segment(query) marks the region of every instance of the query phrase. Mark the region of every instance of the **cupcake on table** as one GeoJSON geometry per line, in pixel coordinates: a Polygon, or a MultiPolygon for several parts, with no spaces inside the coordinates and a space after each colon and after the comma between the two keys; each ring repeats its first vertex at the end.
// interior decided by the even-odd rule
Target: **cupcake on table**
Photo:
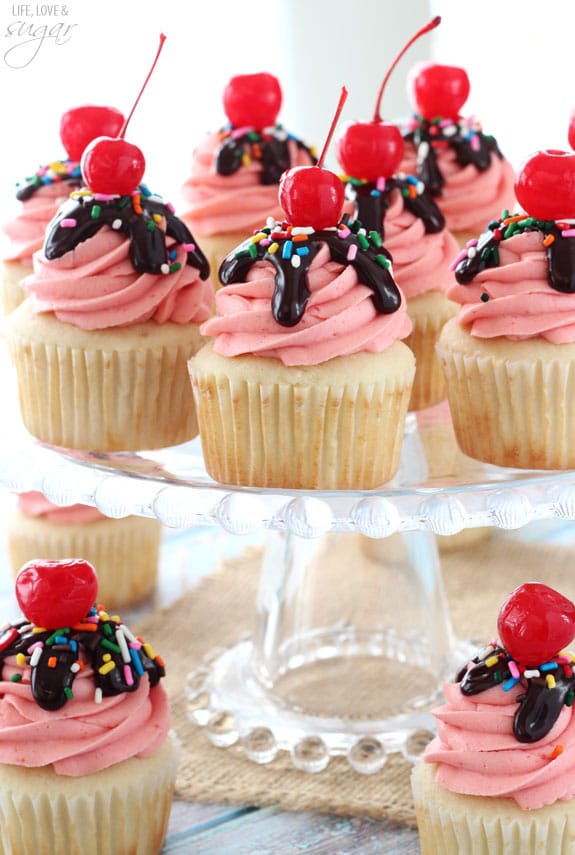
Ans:
{"type": "Polygon", "coordinates": [[[261,229],[232,252],[220,268],[223,287],[216,294],[216,315],[202,326],[202,332],[213,339],[189,361],[206,468],[216,480],[230,484],[307,489],[373,489],[392,478],[398,467],[406,412],[413,381],[414,355],[401,340],[412,330],[404,299],[394,280],[390,258],[377,233],[368,234],[360,222],[341,215],[345,192],[340,178],[321,165],[346,94],[345,90],[318,165],[288,169],[280,182],[279,201],[286,218],[282,220],[268,219],[261,229]]]}
{"type": "Polygon", "coordinates": [[[401,167],[402,171],[418,175],[435,198],[445,217],[447,227],[455,236],[462,247],[482,230],[494,215],[514,206],[514,169],[502,154],[494,137],[483,132],[480,122],[474,117],[466,117],[459,115],[470,93],[470,81],[464,68],[432,63],[423,63],[416,66],[411,72],[409,89],[412,102],[417,112],[404,124],[405,154],[401,167]]]}
{"type": "Polygon", "coordinates": [[[8,319],[6,330],[12,360],[15,366],[22,419],[29,432],[41,441],[58,446],[104,452],[157,448],[179,444],[197,435],[195,411],[187,373],[187,361],[203,342],[198,326],[211,314],[213,295],[208,262],[185,224],[175,214],[173,206],[142,184],[146,162],[141,150],[123,138],[131,113],[117,138],[98,137],[84,151],[81,164],[84,186],[70,195],[48,227],[43,249],[34,255],[34,272],[23,284],[30,297],[8,319]]]}
{"type": "Polygon", "coordinates": [[[461,252],[455,266],[455,282],[448,292],[449,298],[460,304],[459,314],[445,325],[438,343],[438,353],[446,374],[449,400],[457,441],[465,454],[496,465],[529,469],[575,469],[575,153],[549,150],[535,153],[525,161],[518,174],[515,193],[524,210],[493,219],[483,233],[461,252]]]}
{"type": "Polygon", "coordinates": [[[11,567],[15,576],[22,565],[39,555],[52,560],[81,555],[98,568],[100,598],[111,608],[118,608],[138,603],[153,593],[157,580],[162,527],[157,520],[134,516],[117,519],[106,518],[95,508],[84,505],[58,506],[50,502],[42,493],[34,491],[17,495],[14,507],[8,515],[6,521],[7,544],[11,567]]]}
{"type": "Polygon", "coordinates": [[[208,258],[216,283],[218,269],[225,257],[249,234],[258,229],[269,215],[280,220],[282,215],[277,198],[278,186],[282,173],[290,168],[315,163],[314,151],[276,122],[283,101],[279,80],[269,72],[233,76],[223,91],[223,107],[229,122],[218,131],[209,135],[194,151],[190,176],[181,189],[186,206],[182,217],[199,239],[208,258]]]}
{"type": "Polygon", "coordinates": [[[407,300],[407,311],[414,329],[405,342],[414,352],[416,359],[416,373],[409,408],[414,411],[432,407],[446,398],[445,379],[435,352],[435,345],[443,324],[456,313],[457,306],[446,298],[445,293],[452,280],[449,265],[458,252],[458,243],[445,226],[445,218],[422,180],[398,171],[404,152],[404,143],[397,125],[381,120],[380,105],[384,89],[391,73],[409,46],[419,37],[437,26],[441,19],[436,17],[414,35],[393,61],[380,88],[373,120],[369,122],[352,122],[343,129],[337,141],[337,151],[340,164],[345,171],[346,194],[354,215],[370,233],[374,231],[380,234],[393,260],[394,276],[407,300]]]}
{"type": "Polygon", "coordinates": [[[92,564],[79,557],[65,561],[34,560],[23,566],[16,579],[16,597],[25,618],[3,624],[0,647],[0,852],[30,855],[45,851],[53,855],[158,855],[167,829],[180,748],[170,730],[169,700],[161,682],[166,670],[162,659],[144,639],[137,638],[118,616],[109,614],[98,599],[98,581],[92,564]]]}
{"type": "Polygon", "coordinates": [[[102,135],[114,135],[119,132],[124,122],[124,117],[117,109],[105,106],[86,105],[70,109],[62,115],[60,123],[60,138],[67,155],[66,159],[52,161],[40,167],[17,186],[16,198],[19,203],[19,210],[15,217],[1,227],[4,236],[1,286],[3,312],[7,315],[25,299],[26,293],[20,286],[21,280],[33,272],[32,255],[42,247],[47,226],[56,213],[61,203],[67,199],[71,191],[82,186],[80,159],[86,146],[95,138],[102,135]]]}
{"type": "Polygon", "coordinates": [[[575,638],[575,604],[545,584],[530,582],[515,589],[504,602],[498,615],[498,638],[482,649],[458,674],[455,682],[444,685],[445,704],[434,711],[437,723],[437,737],[428,745],[422,761],[413,769],[412,782],[422,855],[442,855],[453,852],[459,855],[493,855],[549,853],[564,855],[572,853],[575,828],[573,801],[575,794],[575,721],[574,716],[575,678],[573,668],[575,656],[564,648],[575,638]]]}

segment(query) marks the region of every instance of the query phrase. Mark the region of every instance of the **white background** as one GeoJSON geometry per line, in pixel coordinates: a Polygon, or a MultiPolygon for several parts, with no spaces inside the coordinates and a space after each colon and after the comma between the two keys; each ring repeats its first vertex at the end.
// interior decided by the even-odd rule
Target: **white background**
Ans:
{"type": "Polygon", "coordinates": [[[401,61],[384,100],[383,115],[389,119],[410,111],[405,92],[405,74],[415,61],[432,56],[438,61],[467,67],[473,90],[464,112],[477,114],[515,165],[535,148],[567,148],[567,121],[575,102],[574,61],[575,5],[569,2],[469,2],[465,0],[344,0],[278,0],[257,4],[226,0],[69,0],[67,14],[21,15],[23,4],[0,0],[0,110],[1,132],[0,195],[2,214],[12,203],[14,183],[47,161],[65,156],[57,134],[60,116],[65,109],[85,103],[112,104],[127,113],[151,62],[162,30],[168,36],[157,70],[130,126],[128,138],[142,148],[147,160],[146,183],[179,206],[179,187],[186,178],[194,144],[206,133],[225,122],[220,100],[223,87],[232,74],[268,70],[279,75],[285,95],[280,118],[286,127],[320,147],[343,82],[351,92],[342,118],[370,119],[377,89],[389,62],[406,39],[433,14],[442,13],[443,23],[433,36],[428,35],[401,61]],[[15,35],[17,20],[36,28],[73,25],[65,45],[48,36],[42,44],[17,45],[27,37],[15,35]]]}

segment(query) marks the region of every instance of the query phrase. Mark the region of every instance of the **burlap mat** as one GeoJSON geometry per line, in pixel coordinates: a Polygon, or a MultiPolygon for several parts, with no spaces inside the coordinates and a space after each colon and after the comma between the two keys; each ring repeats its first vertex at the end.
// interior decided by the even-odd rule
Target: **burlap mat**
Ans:
{"type": "MultiPolygon", "coordinates": [[[[187,721],[184,691],[184,676],[200,663],[203,655],[215,646],[230,646],[254,626],[256,596],[261,552],[252,549],[208,578],[164,613],[155,613],[139,629],[168,662],[166,684],[172,703],[174,726],[184,746],[177,785],[177,794],[181,799],[220,803],[225,802],[257,806],[276,805],[288,810],[312,809],[339,814],[381,817],[414,826],[415,822],[409,784],[409,764],[399,756],[393,755],[379,773],[365,777],[352,771],[345,760],[335,757],[324,772],[313,775],[295,771],[286,752],[280,752],[271,764],[260,766],[244,759],[238,746],[223,749],[212,746],[203,730],[187,721]]],[[[458,549],[442,555],[443,574],[456,635],[462,638],[487,638],[494,634],[498,609],[505,596],[517,585],[530,580],[543,581],[575,600],[575,549],[520,542],[498,533],[480,543],[458,549]]]]}

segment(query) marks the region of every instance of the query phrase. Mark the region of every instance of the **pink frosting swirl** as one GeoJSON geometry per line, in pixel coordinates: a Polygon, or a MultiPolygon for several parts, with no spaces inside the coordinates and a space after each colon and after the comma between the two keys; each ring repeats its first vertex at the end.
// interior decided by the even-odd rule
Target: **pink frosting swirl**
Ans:
{"type": "MultiPolygon", "coordinates": [[[[478,233],[482,232],[494,216],[500,216],[504,209],[512,209],[515,203],[514,190],[514,170],[508,160],[492,153],[491,164],[487,170],[480,171],[472,163],[462,167],[457,161],[455,152],[450,148],[436,148],[438,166],[446,182],[441,195],[436,200],[446,220],[447,227],[450,231],[478,233]]],[[[400,169],[409,174],[416,174],[416,149],[410,142],[405,143],[405,154],[400,169]]]]}
{"type": "Polygon", "coordinates": [[[128,326],[152,320],[160,324],[168,321],[180,324],[192,322],[199,323],[209,317],[213,300],[213,287],[210,280],[201,280],[197,269],[186,263],[186,253],[182,246],[174,245],[180,269],[168,274],[137,273],[129,257],[129,239],[110,228],[104,226],[91,238],[81,243],[73,250],[54,260],[47,260],[41,251],[34,254],[34,273],[24,279],[22,285],[31,295],[32,307],[35,312],[53,312],[58,319],[86,330],[128,326]]]}
{"type": "Polygon", "coordinates": [[[521,808],[529,810],[560,800],[569,800],[575,796],[575,708],[564,705],[557,721],[547,736],[534,743],[520,743],[512,733],[513,721],[517,708],[517,697],[523,690],[519,687],[507,692],[497,686],[471,697],[463,695],[457,683],[444,685],[445,704],[434,711],[437,722],[437,736],[426,749],[425,761],[438,764],[437,783],[451,791],[467,795],[513,798],[521,808]]]}
{"type": "Polygon", "coordinates": [[[214,351],[226,356],[252,354],[279,359],[285,365],[315,365],[336,357],[359,352],[382,352],[397,339],[404,338],[411,332],[412,325],[406,311],[406,304],[403,296],[399,309],[391,314],[380,314],[375,309],[370,288],[360,283],[354,268],[331,261],[328,247],[323,243],[308,272],[307,280],[311,295],[302,319],[293,327],[283,327],[274,320],[271,310],[271,303],[275,285],[275,269],[270,262],[254,263],[245,283],[227,285],[216,293],[216,316],[208,320],[200,329],[203,334],[215,337],[214,351]]]}
{"type": "Polygon", "coordinates": [[[35,491],[18,494],[17,501],[18,510],[25,516],[36,518],[41,518],[47,521],[62,524],[74,524],[94,522],[105,518],[97,508],[79,504],[61,507],[53,504],[40,492],[35,491]]]}
{"type": "Polygon", "coordinates": [[[390,195],[390,205],[386,212],[384,223],[384,245],[393,258],[394,275],[406,298],[409,299],[432,290],[445,292],[452,281],[449,265],[458,253],[458,243],[446,228],[440,232],[427,234],[423,220],[410,212],[403,204],[403,197],[396,187],[390,195]]]}
{"type": "Polygon", "coordinates": [[[46,228],[56,213],[59,207],[69,196],[70,186],[65,182],[54,182],[40,186],[30,198],[20,204],[20,210],[13,220],[3,225],[2,230],[9,240],[3,255],[5,261],[13,261],[32,260],[33,253],[42,248],[45,236],[46,228]]]}
{"type": "Polygon", "coordinates": [[[499,242],[499,265],[481,270],[468,285],[453,284],[446,295],[452,300],[462,305],[457,319],[461,324],[469,327],[471,335],[481,338],[491,338],[502,336],[514,340],[540,337],[557,344],[575,341],[575,294],[563,293],[554,290],[549,283],[546,253],[543,244],[544,236],[541,232],[533,231],[519,234],[499,242]],[[490,298],[486,301],[481,299],[485,293],[490,298]]]}
{"type": "Polygon", "coordinates": [[[39,767],[51,765],[57,774],[72,776],[88,775],[133,757],[144,757],[152,755],[166,739],[170,725],[170,715],[167,695],[161,683],[151,688],[146,674],[136,691],[102,698],[101,703],[94,703],[94,683],[90,665],[79,672],[73,684],[74,697],[57,711],[45,711],[33,699],[30,688],[30,668],[16,665],[13,657],[6,661],[0,686],[0,763],[29,767],[39,767]],[[12,682],[9,677],[18,673],[23,679],[19,682],[12,682]]]}
{"type": "MultiPolygon", "coordinates": [[[[215,133],[208,136],[195,150],[192,164],[191,175],[182,187],[182,194],[189,207],[182,215],[194,234],[207,236],[233,233],[248,234],[258,229],[268,216],[281,221],[284,216],[278,202],[278,184],[264,185],[260,182],[261,164],[255,159],[231,175],[220,175],[214,169],[214,156],[220,144],[219,134],[215,133]]],[[[306,150],[298,147],[291,139],[288,143],[292,167],[308,165],[312,162],[306,150]]]]}

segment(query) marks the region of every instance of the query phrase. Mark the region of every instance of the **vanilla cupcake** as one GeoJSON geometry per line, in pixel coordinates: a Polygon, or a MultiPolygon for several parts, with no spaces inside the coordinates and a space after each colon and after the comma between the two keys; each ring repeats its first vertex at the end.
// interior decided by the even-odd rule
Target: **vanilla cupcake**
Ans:
{"type": "Polygon", "coordinates": [[[30,297],[9,317],[5,328],[16,373],[23,422],[33,436],[52,445],[103,452],[163,447],[185,442],[197,434],[195,411],[187,376],[187,361],[203,342],[198,325],[210,315],[213,296],[207,261],[185,225],[174,215],[173,208],[142,185],[121,195],[96,192],[86,188],[73,193],[49,226],[43,250],[34,255],[35,272],[22,283],[30,297]]]}
{"type": "Polygon", "coordinates": [[[428,745],[423,760],[413,769],[412,784],[422,855],[442,855],[451,851],[460,855],[533,855],[544,852],[565,855],[572,852],[575,829],[573,807],[575,795],[575,740],[573,655],[563,649],[575,637],[575,604],[541,583],[526,583],[511,593],[501,609],[498,626],[501,639],[488,644],[457,676],[456,682],[444,685],[445,703],[434,711],[437,723],[437,737],[428,745]]]}
{"type": "Polygon", "coordinates": [[[40,492],[28,492],[16,496],[16,505],[7,516],[6,523],[7,546],[12,569],[15,576],[22,565],[40,555],[51,560],[82,556],[99,569],[99,596],[113,609],[138,603],[153,593],[157,581],[162,527],[157,520],[131,516],[118,519],[105,518],[96,508],[83,505],[59,507],[50,502],[40,492]]]}
{"type": "Polygon", "coordinates": [[[455,266],[456,283],[448,291],[449,298],[460,304],[459,315],[445,326],[436,349],[446,374],[451,412],[458,444],[465,454],[501,466],[541,469],[570,469],[575,467],[575,310],[573,231],[572,224],[559,218],[575,212],[575,200],[570,203],[561,187],[569,184],[568,175],[559,173],[550,187],[546,159],[573,172],[569,159],[559,152],[541,152],[527,161],[519,175],[517,191],[532,214],[520,213],[491,222],[485,232],[462,253],[455,266]],[[533,185],[538,191],[521,193],[521,184],[535,166],[533,185]]]}
{"type": "Polygon", "coordinates": [[[279,80],[269,73],[232,76],[223,93],[223,104],[229,123],[202,141],[194,151],[190,175],[182,187],[184,205],[182,217],[200,241],[209,261],[216,284],[219,266],[226,256],[249,234],[257,230],[269,215],[279,220],[282,216],[277,199],[278,185],[282,173],[291,167],[315,163],[313,150],[276,122],[283,101],[279,80]]]}
{"type": "Polygon", "coordinates": [[[401,340],[412,330],[404,299],[393,278],[390,259],[377,236],[369,236],[361,224],[346,217],[337,225],[343,202],[343,186],[337,176],[318,166],[289,170],[280,183],[280,200],[288,222],[271,221],[256,235],[242,243],[220,268],[224,287],[216,293],[216,315],[202,326],[202,332],[213,339],[189,362],[206,468],[213,478],[224,483],[299,489],[374,489],[392,478],[398,467],[405,417],[414,375],[414,356],[401,340]]]}
{"type": "Polygon", "coordinates": [[[414,67],[410,75],[409,87],[411,99],[417,111],[415,115],[403,123],[405,153],[400,169],[409,174],[417,174],[435,198],[446,220],[447,228],[453,233],[461,247],[483,230],[490,219],[515,205],[513,167],[501,152],[495,138],[483,131],[481,123],[474,117],[462,117],[460,111],[469,96],[470,84],[464,68],[428,63],[422,63],[414,67]]]}
{"type": "Polygon", "coordinates": [[[52,855],[104,855],[158,855],[166,833],[180,749],[170,731],[169,701],[160,681],[164,674],[164,663],[144,641],[136,638],[118,616],[110,616],[102,606],[90,606],[97,598],[97,582],[92,565],[80,559],[56,562],[38,560],[23,566],[16,581],[16,595],[26,618],[4,625],[0,646],[0,851],[28,855],[47,851],[52,855]]]}

